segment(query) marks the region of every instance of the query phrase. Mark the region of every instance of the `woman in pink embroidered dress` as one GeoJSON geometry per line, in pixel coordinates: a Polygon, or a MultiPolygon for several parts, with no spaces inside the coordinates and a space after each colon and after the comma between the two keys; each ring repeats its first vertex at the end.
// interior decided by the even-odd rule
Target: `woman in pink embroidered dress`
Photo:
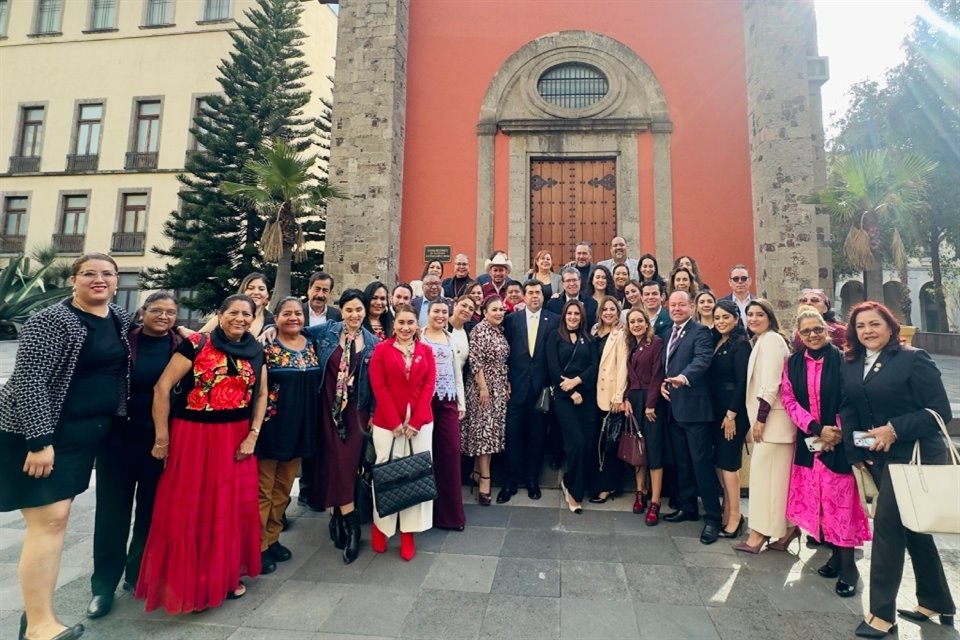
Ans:
{"type": "Polygon", "coordinates": [[[855,479],[844,451],[839,418],[842,358],[840,351],[828,341],[828,324],[814,307],[803,306],[798,313],[796,330],[804,346],[786,361],[781,384],[781,400],[789,416],[800,432],[791,473],[786,517],[817,539],[828,543],[832,550],[831,559],[817,571],[825,578],[838,578],[835,589],[839,597],[852,597],[856,593],[859,577],[854,558],[854,548],[871,539],[869,524],[861,503],[855,479]],[[808,442],[821,450],[811,452],[808,442]]]}

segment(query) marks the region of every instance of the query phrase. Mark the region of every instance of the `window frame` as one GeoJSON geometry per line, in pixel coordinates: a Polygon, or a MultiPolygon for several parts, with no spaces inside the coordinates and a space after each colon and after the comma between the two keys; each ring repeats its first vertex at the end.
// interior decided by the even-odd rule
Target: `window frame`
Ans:
{"type": "Polygon", "coordinates": [[[139,299],[141,291],[139,284],[139,273],[135,271],[120,269],[118,273],[117,287],[115,297],[113,302],[119,306],[125,309],[132,314],[136,312],[140,305],[139,299]],[[123,282],[125,276],[133,276],[134,280],[134,284],[133,288],[122,286],[123,282]],[[132,306],[124,306],[124,300],[130,302],[131,295],[134,303],[132,306]]]}
{"type": "Polygon", "coordinates": [[[16,151],[15,156],[20,157],[38,158],[42,157],[42,150],[44,139],[44,130],[45,120],[47,113],[47,107],[46,103],[39,104],[35,103],[20,104],[16,151]],[[34,143],[30,148],[37,153],[29,155],[25,153],[25,145],[27,141],[27,128],[28,124],[34,125],[39,135],[34,135],[34,143]],[[40,110],[42,115],[39,121],[27,121],[27,113],[32,110],[40,110]]]}
{"type": "Polygon", "coordinates": [[[30,35],[37,36],[45,36],[62,35],[64,0],[36,0],[32,25],[33,29],[30,35]],[[55,24],[50,28],[45,30],[41,30],[41,19],[44,14],[48,14],[53,15],[54,11],[45,11],[42,6],[46,3],[56,3],[57,6],[56,11],[55,24]]]}
{"type": "Polygon", "coordinates": [[[197,21],[198,24],[209,24],[226,22],[233,20],[234,5],[233,0],[202,0],[200,8],[200,15],[197,21]],[[218,16],[209,16],[210,8],[215,3],[221,7],[225,5],[224,15],[218,16]]]}
{"type": "MultiPolygon", "coordinates": [[[[61,192],[56,233],[63,236],[85,236],[89,222],[89,218],[91,195],[90,190],[84,191],[71,191],[61,192]],[[66,223],[68,214],[78,214],[82,212],[83,225],[82,232],[78,233],[73,232],[67,233],[66,223]],[[68,208],[68,199],[81,197],[86,198],[86,205],[83,209],[75,208],[68,208]]],[[[76,222],[73,227],[77,227],[76,222]]]]}
{"type": "Polygon", "coordinates": [[[146,234],[150,202],[150,189],[123,189],[118,195],[118,213],[116,227],[116,232],[123,234],[134,234],[141,233],[146,234]],[[134,212],[134,220],[142,223],[142,229],[137,229],[135,224],[134,230],[128,232],[125,228],[125,223],[130,212],[134,212]],[[143,196],[144,200],[142,206],[128,206],[127,200],[132,196],[143,196]]]}
{"type": "Polygon", "coordinates": [[[117,31],[117,26],[120,0],[90,0],[88,14],[88,28],[85,32],[92,32],[117,31]],[[98,4],[102,2],[108,2],[112,3],[112,11],[110,23],[104,26],[97,26],[96,20],[98,4]]]}
{"type": "Polygon", "coordinates": [[[25,192],[8,192],[3,194],[2,212],[0,212],[0,237],[5,238],[25,238],[27,234],[27,230],[29,226],[30,194],[25,192]],[[14,211],[17,212],[18,223],[17,228],[20,233],[11,234],[7,232],[9,217],[14,211]],[[23,200],[23,209],[10,210],[10,200],[23,200]]]}
{"type": "MultiPolygon", "coordinates": [[[[70,148],[73,156],[99,156],[101,150],[106,108],[106,100],[98,99],[83,99],[76,102],[74,113],[74,126],[73,135],[70,148]],[[79,146],[81,138],[80,134],[82,126],[94,123],[95,121],[98,126],[98,131],[95,137],[96,143],[96,153],[81,153],[79,146]],[[83,120],[83,108],[91,106],[99,106],[101,111],[99,120],[83,120]]],[[[87,136],[87,147],[86,151],[89,151],[90,141],[94,140],[94,136],[87,136]]]]}
{"type": "Polygon", "coordinates": [[[173,0],[144,0],[143,11],[143,18],[141,24],[141,28],[159,28],[175,26],[175,18],[176,2],[173,0]],[[166,21],[150,22],[151,8],[154,4],[161,4],[168,7],[168,13],[166,21]]]}
{"type": "Polygon", "coordinates": [[[131,128],[131,135],[129,147],[129,151],[138,154],[158,154],[160,146],[160,138],[162,130],[163,110],[163,96],[143,96],[141,97],[135,97],[133,101],[133,114],[131,128]],[[155,119],[156,125],[156,149],[150,150],[149,148],[141,150],[139,147],[140,135],[140,126],[141,120],[153,122],[155,119]],[[148,116],[145,118],[141,118],[141,109],[144,104],[158,104],[158,112],[155,116],[148,116]]]}
{"type": "Polygon", "coordinates": [[[4,39],[7,38],[7,31],[9,19],[10,7],[10,0],[0,0],[0,25],[0,39],[4,39]]]}

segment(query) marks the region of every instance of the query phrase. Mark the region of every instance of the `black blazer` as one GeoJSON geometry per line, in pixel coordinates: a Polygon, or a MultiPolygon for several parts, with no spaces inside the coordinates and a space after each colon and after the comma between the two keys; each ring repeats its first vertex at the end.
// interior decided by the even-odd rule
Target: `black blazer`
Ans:
{"type": "Polygon", "coordinates": [[[664,349],[664,359],[666,363],[666,378],[681,375],[686,377],[690,386],[683,386],[676,388],[669,386],[670,396],[670,410],[674,420],[681,422],[712,422],[715,417],[712,410],[711,393],[707,377],[713,354],[713,340],[710,330],[705,326],[691,319],[687,322],[679,336],[673,353],[668,355],[670,334],[668,334],[664,349]]]}
{"type": "Polygon", "coordinates": [[[558,330],[558,317],[545,309],[541,309],[533,357],[529,356],[527,321],[527,314],[525,310],[512,313],[504,318],[504,334],[510,347],[510,353],[508,361],[509,379],[511,387],[511,402],[518,403],[534,402],[541,389],[548,384],[547,378],[546,340],[548,335],[558,330]]]}
{"type": "Polygon", "coordinates": [[[596,341],[582,338],[578,339],[579,344],[575,345],[555,330],[548,334],[546,342],[546,352],[550,384],[555,385],[554,394],[562,394],[568,397],[577,392],[586,397],[593,397],[595,393],[599,363],[599,358],[596,341]],[[567,392],[562,391],[559,386],[562,377],[570,378],[579,377],[583,380],[581,384],[567,392]]]}
{"type": "Polygon", "coordinates": [[[941,430],[927,408],[935,410],[947,424],[952,418],[951,407],[939,371],[931,357],[925,351],[908,347],[883,350],[864,379],[864,357],[843,364],[843,397],[840,412],[844,442],[848,460],[853,464],[869,458],[886,462],[902,463],[910,461],[915,442],[919,440],[923,462],[946,462],[947,451],[941,430]],[[893,425],[898,437],[887,454],[853,446],[853,431],[865,431],[888,423],[893,425]]]}
{"type": "MultiPolygon", "coordinates": [[[[325,308],[325,312],[324,314],[328,322],[338,321],[342,321],[342,313],[336,308],[328,303],[325,308]]],[[[310,313],[310,308],[308,303],[303,303],[304,324],[309,327],[310,313]]],[[[265,320],[265,326],[268,324],[265,320]]]]}
{"type": "MultiPolygon", "coordinates": [[[[586,319],[587,327],[591,327],[596,323],[597,309],[597,302],[591,296],[586,296],[582,289],[577,297],[584,305],[587,317],[586,319]]],[[[561,321],[564,319],[559,317],[567,300],[566,294],[561,288],[560,296],[556,298],[552,298],[546,302],[545,308],[557,316],[561,321]]]]}

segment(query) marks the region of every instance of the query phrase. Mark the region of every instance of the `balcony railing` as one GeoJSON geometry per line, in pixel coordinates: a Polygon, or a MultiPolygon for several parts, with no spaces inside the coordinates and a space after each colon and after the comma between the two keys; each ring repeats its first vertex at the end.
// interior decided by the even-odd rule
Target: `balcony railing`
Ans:
{"type": "Polygon", "coordinates": [[[54,247],[58,253],[71,254],[79,254],[83,252],[85,240],[85,235],[63,234],[53,234],[52,238],[54,247]]]}
{"type": "Polygon", "coordinates": [[[23,253],[25,245],[25,236],[0,236],[0,253],[11,254],[18,254],[23,253]]]}
{"type": "Polygon", "coordinates": [[[11,156],[9,171],[11,173],[19,173],[38,172],[40,169],[40,162],[41,158],[38,156],[11,156]]]}
{"type": "Polygon", "coordinates": [[[98,167],[99,155],[72,155],[67,155],[67,160],[66,171],[71,172],[97,171],[98,167]]]}
{"type": "Polygon", "coordinates": [[[120,253],[143,254],[145,247],[145,232],[134,232],[130,233],[118,232],[112,233],[112,243],[111,248],[112,252],[120,253]]]}
{"type": "Polygon", "coordinates": [[[149,170],[156,169],[158,165],[158,154],[154,152],[152,153],[126,152],[125,169],[130,170],[149,170]]]}

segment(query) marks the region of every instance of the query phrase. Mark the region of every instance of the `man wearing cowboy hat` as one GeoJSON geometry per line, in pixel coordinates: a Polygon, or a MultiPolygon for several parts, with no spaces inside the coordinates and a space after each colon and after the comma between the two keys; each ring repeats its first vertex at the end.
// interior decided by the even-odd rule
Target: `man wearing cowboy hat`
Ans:
{"type": "Polygon", "coordinates": [[[509,275],[512,269],[512,264],[505,254],[500,253],[496,255],[491,259],[485,261],[485,269],[490,278],[489,282],[483,285],[482,290],[485,299],[491,295],[495,295],[503,299],[505,298],[507,284],[510,282],[509,275]]]}

